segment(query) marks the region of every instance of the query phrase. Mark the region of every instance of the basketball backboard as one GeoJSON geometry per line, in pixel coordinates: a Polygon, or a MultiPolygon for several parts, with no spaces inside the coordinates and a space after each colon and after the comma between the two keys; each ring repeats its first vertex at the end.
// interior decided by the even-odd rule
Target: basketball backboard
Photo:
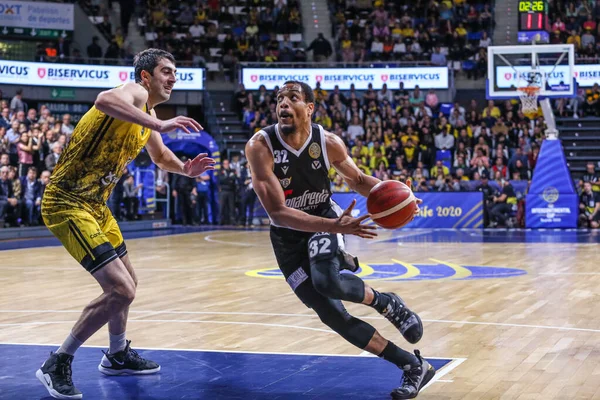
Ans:
{"type": "Polygon", "coordinates": [[[488,75],[486,92],[487,98],[500,100],[507,99],[520,98],[518,88],[525,86],[535,80],[540,87],[539,99],[573,97],[577,92],[577,87],[575,65],[575,53],[573,44],[559,45],[532,45],[510,46],[488,46],[488,75]]]}

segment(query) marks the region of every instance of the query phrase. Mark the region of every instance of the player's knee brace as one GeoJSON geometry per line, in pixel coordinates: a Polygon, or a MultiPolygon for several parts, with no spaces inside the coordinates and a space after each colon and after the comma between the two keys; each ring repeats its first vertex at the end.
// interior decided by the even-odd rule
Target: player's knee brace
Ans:
{"type": "Polygon", "coordinates": [[[334,312],[330,311],[319,314],[321,321],[349,342],[354,345],[362,349],[366,348],[376,331],[374,327],[363,321],[348,314],[347,312],[340,303],[341,310],[337,310],[334,312]]]}
{"type": "MultiPolygon", "coordinates": [[[[335,234],[323,233],[319,233],[312,236],[309,242],[309,257],[311,269],[311,277],[314,288],[322,295],[329,298],[349,301],[359,303],[363,300],[364,294],[364,284],[361,279],[349,274],[340,275],[340,270],[344,268],[346,261],[345,254],[339,247],[338,236],[335,234]]],[[[357,264],[357,260],[350,258],[357,264]]]]}
{"type": "Polygon", "coordinates": [[[336,257],[328,260],[315,261],[311,261],[311,277],[314,288],[322,295],[328,298],[335,299],[343,299],[345,294],[341,285],[341,282],[338,275],[339,261],[336,257]]]}

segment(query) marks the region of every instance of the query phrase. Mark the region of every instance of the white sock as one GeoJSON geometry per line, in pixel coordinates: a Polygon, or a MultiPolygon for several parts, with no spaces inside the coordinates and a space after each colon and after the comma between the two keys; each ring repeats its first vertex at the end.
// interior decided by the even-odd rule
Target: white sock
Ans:
{"type": "Polygon", "coordinates": [[[121,333],[116,335],[109,332],[110,343],[109,352],[110,354],[114,354],[125,349],[126,345],[126,332],[121,333]]]}
{"type": "Polygon", "coordinates": [[[57,353],[65,353],[70,355],[74,355],[74,354],[83,343],[83,342],[78,339],[74,336],[72,332],[71,332],[60,347],[56,352],[57,353]]]}

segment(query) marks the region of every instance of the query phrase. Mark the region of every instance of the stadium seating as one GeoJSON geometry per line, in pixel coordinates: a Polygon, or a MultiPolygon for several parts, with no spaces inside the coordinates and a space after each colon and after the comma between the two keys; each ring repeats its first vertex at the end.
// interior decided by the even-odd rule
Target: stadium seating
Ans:
{"type": "Polygon", "coordinates": [[[160,2],[147,2],[144,17],[138,21],[138,26],[145,36],[148,45],[171,51],[183,66],[203,66],[207,68],[209,78],[221,74],[233,80],[237,64],[246,61],[258,62],[297,61],[304,59],[303,50],[302,21],[299,4],[296,0],[280,2],[258,0],[241,3],[209,1],[201,7],[197,7],[195,1],[160,2]],[[290,43],[290,52],[284,43],[290,43]]]}
{"type": "Polygon", "coordinates": [[[485,55],[479,52],[491,44],[490,38],[493,30],[493,8],[490,4],[473,1],[449,1],[412,4],[380,0],[373,2],[349,2],[342,0],[330,2],[330,6],[338,61],[349,62],[380,61],[429,63],[439,65],[447,65],[456,71],[462,70],[474,78],[480,78],[484,75],[481,61],[485,61],[485,55]]]}

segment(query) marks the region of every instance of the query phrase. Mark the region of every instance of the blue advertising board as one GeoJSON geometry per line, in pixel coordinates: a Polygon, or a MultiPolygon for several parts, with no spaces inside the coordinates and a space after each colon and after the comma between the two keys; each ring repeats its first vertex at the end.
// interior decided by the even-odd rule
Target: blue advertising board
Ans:
{"type": "MultiPolygon", "coordinates": [[[[415,194],[419,198],[424,201],[420,206],[421,210],[419,214],[406,228],[483,228],[483,194],[480,192],[440,192],[436,193],[428,192],[420,192],[415,194]]],[[[333,193],[333,200],[337,203],[344,209],[349,206],[353,199],[357,199],[357,203],[352,214],[361,215],[367,212],[366,199],[358,194],[354,193],[333,193]]]]}
{"type": "Polygon", "coordinates": [[[576,228],[578,219],[578,199],[565,158],[561,142],[557,140],[545,140],[542,144],[538,160],[534,172],[530,189],[526,199],[526,228],[576,228]]]}
{"type": "MultiPolygon", "coordinates": [[[[483,194],[479,192],[419,192],[414,194],[424,202],[420,205],[421,210],[419,214],[406,228],[483,228],[483,194]]],[[[332,198],[342,209],[347,208],[354,198],[357,202],[352,212],[353,216],[367,214],[366,198],[354,192],[346,192],[342,193],[333,193],[332,198]]],[[[260,218],[268,217],[258,200],[255,205],[254,216],[260,218]]]]}

